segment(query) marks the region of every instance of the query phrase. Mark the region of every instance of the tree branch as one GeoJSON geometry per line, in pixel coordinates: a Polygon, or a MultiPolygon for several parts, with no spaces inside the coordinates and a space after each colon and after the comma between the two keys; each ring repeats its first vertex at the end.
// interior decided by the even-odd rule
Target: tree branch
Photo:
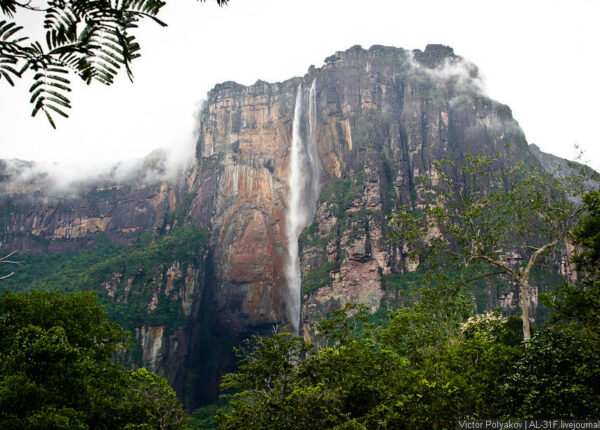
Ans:
{"type": "Polygon", "coordinates": [[[515,279],[519,279],[519,274],[509,265],[500,261],[494,259],[484,254],[477,253],[473,255],[473,259],[478,259],[483,260],[500,269],[504,272],[509,274],[515,278],[515,279]]]}
{"type": "Polygon", "coordinates": [[[504,271],[495,271],[497,272],[492,272],[488,273],[463,281],[463,283],[468,283],[473,282],[477,280],[482,279],[489,277],[507,273],[504,271]]]}
{"type": "Polygon", "coordinates": [[[41,8],[34,6],[29,5],[31,4],[32,0],[30,0],[25,3],[14,2],[16,3],[14,4],[20,7],[31,11],[44,12],[48,9],[44,8],[41,8]]]}

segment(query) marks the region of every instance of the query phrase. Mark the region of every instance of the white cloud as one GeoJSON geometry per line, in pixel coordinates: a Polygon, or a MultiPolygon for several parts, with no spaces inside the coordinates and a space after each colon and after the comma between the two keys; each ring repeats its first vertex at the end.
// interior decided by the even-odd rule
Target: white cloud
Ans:
{"type": "Polygon", "coordinates": [[[424,66],[417,61],[413,51],[409,51],[408,56],[409,64],[415,73],[419,73],[431,79],[434,84],[443,87],[450,85],[462,92],[467,91],[472,91],[483,94],[486,94],[484,82],[478,71],[477,67],[471,62],[461,57],[451,57],[445,58],[441,64],[433,68],[424,66]]]}
{"type": "MultiPolygon", "coordinates": [[[[218,8],[212,1],[204,2],[170,0],[165,9],[166,29],[145,23],[139,31],[143,57],[133,66],[137,81],[130,85],[124,78],[113,87],[76,85],[73,92],[73,109],[70,120],[59,120],[58,131],[52,131],[43,118],[29,118],[28,85],[24,82],[13,89],[0,82],[0,157],[69,162],[82,166],[91,166],[100,161],[110,162],[141,157],[158,147],[188,147],[193,142],[194,106],[214,84],[230,79],[248,85],[259,79],[274,82],[305,74],[310,64],[321,65],[325,57],[356,44],[367,47],[376,44],[423,49],[427,43],[440,43],[453,47],[456,54],[472,61],[486,78],[486,88],[491,97],[509,105],[531,142],[537,143],[544,151],[567,157],[573,156],[572,145],[577,142],[585,149],[593,165],[600,166],[600,148],[596,125],[599,117],[600,81],[596,77],[600,59],[595,54],[599,40],[596,19],[600,14],[600,2],[588,0],[561,2],[506,0],[502,2],[483,2],[479,0],[402,2],[387,0],[370,3],[363,0],[232,0],[226,8],[218,8]]],[[[445,72],[460,78],[461,69],[450,66],[445,72]]]]}

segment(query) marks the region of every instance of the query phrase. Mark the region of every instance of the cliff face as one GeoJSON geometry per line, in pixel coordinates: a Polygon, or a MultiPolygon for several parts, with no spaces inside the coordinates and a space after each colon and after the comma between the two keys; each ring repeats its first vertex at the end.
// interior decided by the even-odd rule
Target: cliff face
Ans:
{"type": "Polygon", "coordinates": [[[125,179],[116,180],[113,174],[64,187],[35,164],[12,160],[0,162],[0,215],[2,236],[1,243],[2,250],[19,250],[19,260],[24,262],[2,286],[17,291],[26,291],[38,288],[70,291],[96,289],[111,318],[131,332],[134,345],[126,357],[130,366],[143,366],[167,376],[187,405],[216,397],[219,372],[207,368],[218,359],[220,342],[211,352],[205,345],[215,340],[208,327],[206,291],[211,282],[212,270],[207,232],[192,225],[185,225],[184,219],[191,197],[181,176],[167,177],[162,166],[165,158],[154,153],[140,166],[127,172],[125,179]]]}
{"type": "MultiPolygon", "coordinates": [[[[283,267],[286,259],[285,213],[291,144],[296,94],[300,84],[304,91],[315,82],[316,122],[314,126],[321,167],[321,192],[313,225],[306,229],[300,240],[303,284],[303,313],[308,322],[348,302],[361,301],[376,312],[387,294],[382,277],[396,272],[403,254],[387,240],[387,215],[398,205],[416,206],[421,199],[414,186],[416,175],[431,175],[433,160],[451,156],[461,159],[465,153],[492,153],[502,150],[507,143],[515,144],[515,157],[535,162],[528,150],[523,134],[507,106],[491,101],[481,94],[476,68],[454,55],[450,47],[430,46],[423,52],[376,46],[368,50],[355,47],[327,58],[325,66],[319,69],[312,67],[304,77],[276,84],[260,82],[248,87],[230,83],[219,85],[210,93],[201,118],[197,155],[199,161],[194,181],[194,200],[191,211],[192,219],[202,219],[202,226],[214,232],[211,244],[215,257],[218,316],[224,323],[236,328],[286,321],[281,293],[284,285],[283,267]]],[[[306,118],[301,126],[309,128],[306,118]]]]}
{"type": "Polygon", "coordinates": [[[0,160],[0,211],[2,219],[3,248],[18,249],[27,252],[42,252],[68,250],[74,247],[86,247],[93,236],[102,232],[118,243],[127,243],[134,233],[150,229],[163,229],[165,213],[175,209],[181,186],[177,181],[159,179],[164,158],[161,154],[153,154],[146,159],[144,164],[130,173],[125,180],[117,181],[108,174],[90,181],[71,184],[67,187],[57,183],[57,179],[35,164],[16,160],[0,160]]]}
{"type": "MultiPolygon", "coordinates": [[[[75,195],[55,194],[42,176],[16,181],[15,170],[0,164],[2,250],[19,249],[38,263],[55,252],[72,261],[72,249],[85,250],[89,262],[84,281],[70,280],[74,288],[97,288],[115,318],[131,329],[136,343],[130,362],[165,373],[189,406],[215,397],[220,374],[232,364],[231,346],[250,333],[267,333],[275,323],[290,323],[286,307],[290,304],[284,271],[288,260],[287,211],[290,192],[290,155],[295,123],[304,140],[315,139],[319,159],[306,161],[318,167],[318,198],[304,194],[305,204],[317,206],[314,221],[300,236],[300,267],[302,278],[302,312],[306,330],[326,312],[350,302],[364,302],[373,312],[394,302],[398,295],[390,285],[403,260],[403,250],[388,240],[387,214],[400,205],[417,207],[422,200],[414,184],[417,175],[433,176],[432,161],[451,155],[461,160],[465,153],[494,153],[512,142],[515,157],[536,163],[509,108],[486,98],[480,89],[477,68],[456,56],[450,48],[431,44],[424,52],[377,46],[365,50],[357,46],[327,58],[322,68],[311,67],[305,76],[274,84],[259,81],[248,87],[229,82],[218,85],[209,93],[200,117],[195,161],[178,182],[153,174],[156,163],[147,163],[134,180],[104,181],[81,185],[75,195]],[[314,84],[314,112],[309,112],[308,91],[314,84]],[[105,238],[112,244],[101,256],[98,249],[105,238]],[[303,109],[304,114],[295,117],[296,109],[303,109]],[[298,98],[298,90],[308,95],[298,98]]],[[[515,307],[519,300],[516,291],[488,289],[476,297],[482,306],[515,307]]],[[[23,290],[25,280],[34,287],[47,288],[53,278],[45,272],[14,280],[10,288],[23,290]]],[[[564,257],[556,272],[569,270],[564,257]]]]}
{"type": "Polygon", "coordinates": [[[285,282],[283,272],[287,246],[285,235],[285,216],[287,188],[289,144],[291,139],[291,119],[293,115],[295,86],[293,80],[283,84],[270,84],[259,82],[250,88],[231,83],[219,85],[209,93],[199,126],[200,135],[197,148],[198,163],[192,175],[191,190],[194,196],[189,212],[191,219],[211,232],[211,246],[215,271],[215,298],[216,314],[224,326],[237,333],[249,329],[260,329],[281,320],[284,306],[283,289],[285,282]]]}

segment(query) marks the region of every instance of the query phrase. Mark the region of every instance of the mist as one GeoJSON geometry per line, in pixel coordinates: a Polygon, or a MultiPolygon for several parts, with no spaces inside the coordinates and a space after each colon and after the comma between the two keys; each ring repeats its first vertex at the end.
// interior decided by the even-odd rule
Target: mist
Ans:
{"type": "Polygon", "coordinates": [[[190,138],[180,144],[164,148],[158,148],[143,157],[132,158],[115,162],[104,160],[80,162],[69,160],[49,162],[14,159],[8,159],[0,160],[0,193],[6,193],[11,194],[26,191],[41,191],[50,195],[65,197],[76,197],[81,192],[92,186],[122,184],[144,184],[148,185],[163,182],[175,183],[181,180],[193,163],[195,150],[196,134],[190,133],[190,138]]]}

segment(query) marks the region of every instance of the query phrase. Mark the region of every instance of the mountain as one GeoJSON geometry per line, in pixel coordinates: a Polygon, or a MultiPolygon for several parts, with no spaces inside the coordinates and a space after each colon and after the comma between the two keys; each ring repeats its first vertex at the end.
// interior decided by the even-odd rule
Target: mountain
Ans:
{"type": "MultiPolygon", "coordinates": [[[[417,207],[423,199],[415,185],[416,176],[433,176],[432,161],[449,156],[462,160],[465,154],[492,154],[512,143],[514,158],[540,165],[508,107],[487,98],[482,90],[477,68],[443,45],[428,45],[424,51],[375,46],[367,50],[356,46],[327,58],[323,67],[310,67],[306,75],[278,83],[257,82],[249,87],[226,81],[209,91],[198,122],[195,159],[177,173],[167,172],[160,154],[154,154],[123,176],[112,173],[66,188],[57,187],[50,175],[39,173],[33,163],[4,160],[0,165],[0,219],[2,251],[18,249],[24,264],[5,285],[10,289],[23,291],[31,288],[92,289],[98,291],[111,316],[131,331],[136,344],[128,357],[131,365],[142,365],[166,375],[189,408],[216,397],[220,376],[235,363],[230,348],[252,333],[270,333],[274,324],[290,324],[309,336],[314,322],[328,312],[349,302],[363,302],[375,313],[397,305],[401,299],[403,248],[388,239],[387,215],[400,205],[417,207]]],[[[518,305],[518,290],[491,284],[474,291],[478,307],[512,309],[518,305]]],[[[564,250],[558,252],[542,283],[533,287],[532,302],[537,304],[537,293],[572,274],[564,250]]]]}

